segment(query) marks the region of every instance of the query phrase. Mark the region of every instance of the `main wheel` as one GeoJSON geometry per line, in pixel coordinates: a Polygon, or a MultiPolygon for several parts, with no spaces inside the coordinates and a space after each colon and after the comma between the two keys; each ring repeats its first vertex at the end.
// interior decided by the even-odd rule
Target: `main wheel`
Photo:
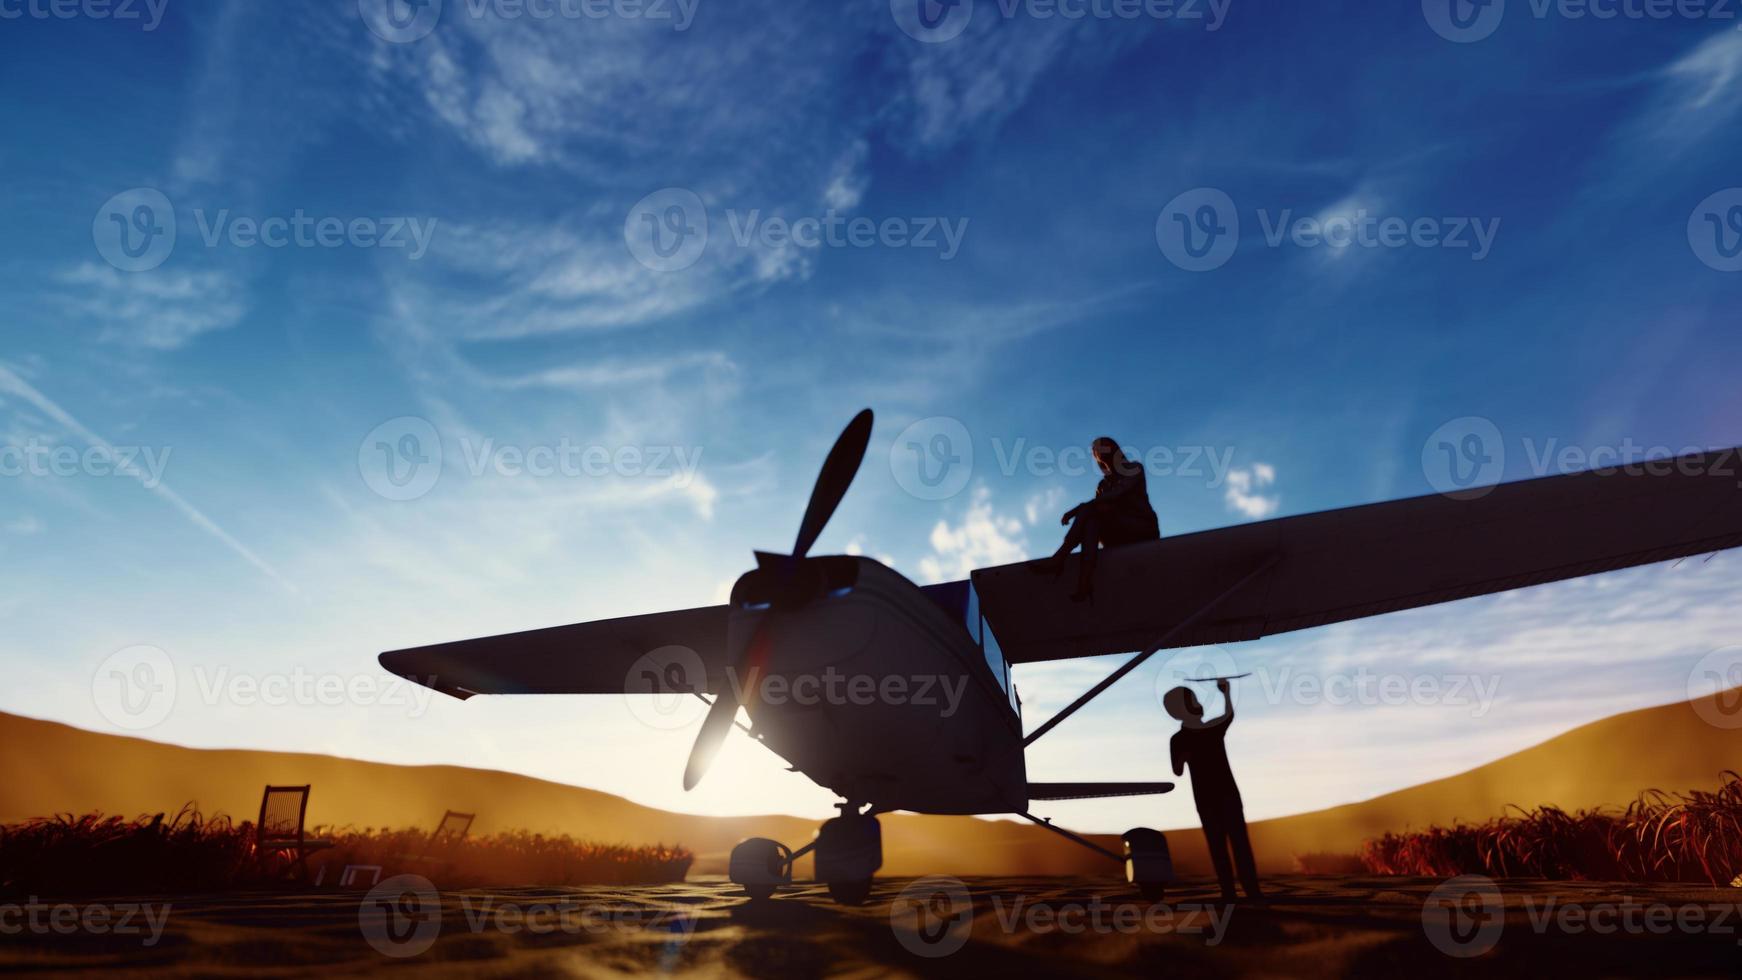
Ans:
{"type": "Polygon", "coordinates": [[[831,819],[819,828],[815,843],[814,861],[816,878],[827,884],[831,895],[838,903],[849,905],[861,905],[869,895],[873,876],[881,866],[881,829],[875,817],[854,814],[831,819]]]}
{"type": "Polygon", "coordinates": [[[729,880],[743,887],[747,896],[753,900],[763,900],[771,897],[779,886],[790,883],[792,859],[790,849],[776,841],[760,838],[751,838],[741,842],[733,848],[729,861],[729,880]]]}
{"type": "Polygon", "coordinates": [[[1147,828],[1136,828],[1123,835],[1125,847],[1127,880],[1137,886],[1140,895],[1152,902],[1164,899],[1166,886],[1175,880],[1169,847],[1163,833],[1147,828]]]}
{"type": "Polygon", "coordinates": [[[850,906],[860,906],[868,899],[872,884],[871,879],[867,878],[859,881],[845,882],[831,882],[827,883],[829,894],[839,904],[850,906]]]}

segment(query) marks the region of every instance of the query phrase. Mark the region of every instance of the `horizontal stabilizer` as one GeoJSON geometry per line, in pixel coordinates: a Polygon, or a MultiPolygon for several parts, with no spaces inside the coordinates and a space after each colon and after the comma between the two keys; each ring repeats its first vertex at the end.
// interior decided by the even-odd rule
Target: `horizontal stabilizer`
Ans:
{"type": "Polygon", "coordinates": [[[1028,796],[1031,801],[1091,799],[1164,794],[1172,791],[1176,787],[1171,782],[1130,782],[1124,783],[1066,782],[1062,783],[1028,783],[1028,796]]]}

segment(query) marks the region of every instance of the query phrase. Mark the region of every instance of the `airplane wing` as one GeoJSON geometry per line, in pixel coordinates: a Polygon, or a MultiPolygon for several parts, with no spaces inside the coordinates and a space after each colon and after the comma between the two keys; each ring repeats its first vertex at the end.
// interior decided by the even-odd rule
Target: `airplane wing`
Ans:
{"type": "Polygon", "coordinates": [[[1164,794],[1172,791],[1176,785],[1170,782],[1141,782],[1119,783],[1096,782],[1056,783],[1030,783],[1027,789],[1030,801],[1054,801],[1095,799],[1164,794]]]}
{"type": "Polygon", "coordinates": [[[1024,563],[977,570],[971,576],[985,617],[1007,658],[1015,664],[1143,650],[1220,598],[1220,602],[1162,645],[1180,647],[1238,641],[1734,547],[1742,543],[1742,461],[1737,450],[1721,450],[1651,463],[1501,484],[1481,494],[1434,495],[1264,521],[1103,551],[1096,574],[1094,604],[1070,602],[1075,557],[1059,579],[1036,574],[1024,563]]]}
{"type": "Polygon", "coordinates": [[[596,694],[698,689],[717,694],[723,687],[728,607],[723,605],[598,621],[382,653],[378,661],[390,672],[462,699],[481,694],[596,694]]]}

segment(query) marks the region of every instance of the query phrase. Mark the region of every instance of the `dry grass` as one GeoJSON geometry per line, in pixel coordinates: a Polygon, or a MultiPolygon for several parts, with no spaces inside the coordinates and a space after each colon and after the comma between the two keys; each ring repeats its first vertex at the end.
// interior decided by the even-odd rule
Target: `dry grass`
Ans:
{"type": "Polygon", "coordinates": [[[1742,776],[1730,770],[1718,791],[1675,794],[1650,789],[1623,810],[1598,809],[1569,812],[1550,806],[1526,810],[1477,825],[1462,825],[1401,834],[1390,833],[1365,843],[1361,860],[1375,873],[1442,877],[1474,873],[1500,877],[1518,876],[1584,880],[1732,883],[1742,877],[1742,776]]]}
{"type": "MultiPolygon", "coordinates": [[[[286,861],[284,854],[255,855],[253,823],[235,823],[223,815],[208,818],[188,806],[172,817],[161,814],[128,820],[115,816],[66,814],[0,827],[0,894],[179,894],[264,886],[283,880],[286,861]]],[[[516,832],[432,843],[429,832],[413,830],[314,828],[308,836],[330,840],[334,847],[310,855],[310,875],[332,884],[347,864],[380,865],[385,875],[418,872],[443,888],[662,883],[682,880],[694,857],[682,847],[641,847],[608,845],[516,832]]]]}

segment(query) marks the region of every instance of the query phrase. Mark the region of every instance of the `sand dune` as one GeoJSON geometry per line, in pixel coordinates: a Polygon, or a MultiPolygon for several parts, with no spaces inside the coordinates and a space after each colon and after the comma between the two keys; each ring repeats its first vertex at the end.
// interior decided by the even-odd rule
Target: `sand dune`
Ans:
{"type": "MultiPolygon", "coordinates": [[[[444,766],[409,767],[306,754],[182,748],[0,713],[0,822],[52,813],[100,811],[125,815],[175,810],[192,800],[203,810],[253,819],[263,784],[314,784],[310,822],[341,826],[430,826],[449,808],[479,813],[476,833],[519,828],[609,842],[682,844],[697,852],[696,874],[720,873],[732,844],[745,836],[769,836],[795,846],[810,840],[816,821],[789,816],[701,817],[645,807],[605,793],[509,773],[444,766]]],[[[1298,853],[1355,853],[1364,839],[1384,832],[1499,816],[1508,804],[1583,807],[1625,804],[1647,787],[1679,790],[1716,787],[1721,770],[1742,766],[1742,730],[1710,726],[1689,703],[1676,703],[1604,719],[1468,772],[1359,803],[1253,824],[1253,840],[1261,866],[1271,872],[1290,870],[1298,853]]],[[[1015,822],[897,814],[884,817],[886,875],[1105,875],[1118,872],[1110,863],[1037,827],[1015,822]]],[[[1197,874],[1207,868],[1200,834],[1189,828],[1169,834],[1181,871],[1197,874]]],[[[1117,838],[1099,837],[1098,841],[1117,850],[1117,838]]]]}
{"type": "MultiPolygon", "coordinates": [[[[1262,866],[1274,872],[1291,868],[1293,854],[1357,852],[1363,840],[1383,833],[1459,822],[1479,822],[1504,813],[1509,805],[1530,806],[1552,804],[1568,810],[1627,804],[1648,788],[1676,791],[1716,789],[1725,769],[1742,769],[1742,727],[1724,728],[1710,724],[1701,716],[1742,720],[1730,705],[1739,692],[1731,691],[1693,702],[1680,702],[1621,714],[1576,728],[1550,740],[1466,772],[1356,803],[1252,824],[1254,851],[1262,866]]],[[[1170,835],[1178,859],[1190,865],[1203,858],[1201,835],[1170,835]]]]}
{"type": "MultiPolygon", "coordinates": [[[[312,785],[309,822],[338,826],[432,827],[446,809],[478,813],[475,834],[519,828],[605,842],[682,844],[697,853],[696,874],[723,872],[730,847],[747,836],[769,836],[796,848],[811,839],[818,821],[790,816],[702,817],[645,807],[613,795],[510,773],[448,766],[399,766],[318,755],[241,750],[200,750],[105,734],[0,712],[0,823],[54,813],[99,811],[126,816],[176,810],[191,800],[203,811],[252,820],[257,814],[263,785],[312,785]]],[[[1038,828],[1009,821],[896,814],[883,816],[885,873],[1010,874],[1017,867],[1030,874],[1107,874],[1117,870],[1110,862],[1038,828]]],[[[1097,839],[1116,851],[1117,837],[1097,839]]]]}

